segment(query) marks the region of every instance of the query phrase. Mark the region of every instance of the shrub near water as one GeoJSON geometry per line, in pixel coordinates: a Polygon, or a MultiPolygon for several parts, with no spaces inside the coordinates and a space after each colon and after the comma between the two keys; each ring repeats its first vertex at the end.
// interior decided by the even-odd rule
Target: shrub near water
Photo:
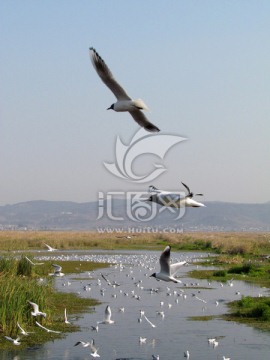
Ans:
{"type": "Polygon", "coordinates": [[[231,305],[230,306],[236,311],[232,314],[238,317],[255,319],[257,321],[269,321],[270,319],[270,298],[266,297],[258,297],[254,298],[249,296],[245,297],[243,297],[240,301],[231,303],[231,305]]]}

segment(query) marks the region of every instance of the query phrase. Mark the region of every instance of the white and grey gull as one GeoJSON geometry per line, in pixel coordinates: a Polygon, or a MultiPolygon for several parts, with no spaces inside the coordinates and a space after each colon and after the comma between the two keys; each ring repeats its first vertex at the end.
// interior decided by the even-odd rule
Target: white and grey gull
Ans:
{"type": "Polygon", "coordinates": [[[157,132],[161,130],[157,127],[149,121],[142,111],[143,110],[148,110],[148,109],[144,102],[140,99],[132,100],[126,92],[122,87],[115,79],[112,73],[109,68],[101,57],[92,46],[89,50],[92,63],[97,73],[106,86],[111,90],[117,99],[117,102],[113,103],[107,110],[111,109],[117,112],[129,112],[130,114],[137,123],[146,130],[150,132],[157,132]]]}
{"type": "Polygon", "coordinates": [[[33,310],[31,313],[31,315],[37,317],[35,316],[39,316],[39,315],[44,317],[45,319],[46,317],[46,313],[40,311],[39,308],[38,304],[35,303],[28,300],[28,303],[32,306],[33,310]]]}
{"type": "Polygon", "coordinates": [[[150,197],[145,201],[151,201],[163,206],[178,208],[189,207],[205,207],[205,205],[201,203],[194,200],[193,197],[196,196],[201,196],[204,194],[193,194],[190,190],[188,186],[182,182],[183,186],[188,190],[188,193],[185,197],[181,196],[180,192],[174,192],[161,190],[152,185],[150,186],[149,187],[150,197]]]}
{"type": "Polygon", "coordinates": [[[158,280],[162,280],[168,282],[180,283],[182,282],[174,277],[180,268],[180,267],[186,264],[186,261],[183,261],[172,264],[170,264],[170,254],[171,248],[170,246],[166,246],[166,247],[162,253],[159,260],[160,264],[160,272],[156,273],[156,272],[151,275],[150,277],[154,277],[158,280]]]}
{"type": "Polygon", "coordinates": [[[112,315],[110,306],[108,305],[107,305],[105,310],[105,314],[104,319],[103,321],[98,321],[97,324],[113,324],[114,322],[115,321],[111,320],[111,315],[112,315]]]}

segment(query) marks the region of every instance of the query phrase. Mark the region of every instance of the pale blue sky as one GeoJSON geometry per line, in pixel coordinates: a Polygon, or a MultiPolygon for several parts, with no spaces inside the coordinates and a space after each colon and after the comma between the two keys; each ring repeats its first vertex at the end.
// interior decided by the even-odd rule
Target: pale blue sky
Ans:
{"type": "MultiPolygon", "coordinates": [[[[99,79],[89,60],[88,48],[93,45],[109,66],[115,76],[133,98],[142,97],[150,109],[149,119],[165,133],[188,137],[187,141],[174,146],[165,157],[164,161],[167,171],[151,183],[165,189],[181,189],[180,180],[188,184],[196,192],[203,192],[205,201],[265,202],[270,200],[270,161],[269,157],[270,123],[270,2],[266,0],[221,1],[163,0],[132,1],[32,0],[1,0],[0,5],[1,72],[0,99],[0,183],[0,205],[38,199],[50,200],[95,201],[99,191],[146,190],[150,183],[135,185],[112,175],[103,167],[103,162],[113,162],[117,134],[127,143],[139,128],[128,114],[119,114],[106,110],[116,99],[99,79]]],[[[153,159],[147,156],[146,162],[138,159],[137,168],[147,170],[153,159]]]]}

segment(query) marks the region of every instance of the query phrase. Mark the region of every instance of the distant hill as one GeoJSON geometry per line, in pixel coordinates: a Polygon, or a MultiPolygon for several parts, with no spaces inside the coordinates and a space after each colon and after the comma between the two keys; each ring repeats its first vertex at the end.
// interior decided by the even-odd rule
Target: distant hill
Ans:
{"type": "Polygon", "coordinates": [[[0,206],[0,229],[25,229],[48,230],[91,230],[110,231],[117,230],[144,231],[161,230],[170,232],[183,231],[270,231],[270,202],[262,204],[247,204],[216,202],[206,202],[206,208],[187,208],[184,216],[176,220],[176,214],[166,210],[158,214],[152,220],[146,221],[135,221],[129,213],[128,206],[124,200],[114,200],[113,209],[108,203],[104,202],[103,207],[104,214],[97,220],[99,208],[101,210],[99,202],[91,202],[79,203],[64,201],[39,201],[31,201],[10,205],[0,206]]]}

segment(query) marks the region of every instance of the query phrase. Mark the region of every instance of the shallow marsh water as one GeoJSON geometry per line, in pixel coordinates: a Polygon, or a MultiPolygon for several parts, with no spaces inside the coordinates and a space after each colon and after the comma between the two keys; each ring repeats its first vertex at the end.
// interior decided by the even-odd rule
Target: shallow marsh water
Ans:
{"type": "Polygon", "coordinates": [[[15,348],[13,352],[0,351],[0,359],[16,360],[41,359],[57,360],[62,359],[92,359],[89,347],[73,346],[78,340],[89,341],[94,338],[101,359],[111,360],[116,359],[132,359],[151,360],[153,355],[159,355],[160,360],[169,360],[184,359],[184,351],[189,350],[191,359],[222,360],[223,356],[236,360],[270,359],[270,332],[263,332],[244,325],[217,319],[206,321],[190,321],[189,316],[218,315],[226,312],[226,302],[240,298],[244,295],[256,296],[267,293],[267,289],[263,289],[244,282],[232,281],[233,287],[229,283],[222,285],[218,282],[209,283],[205,280],[195,280],[187,277],[187,272],[197,267],[196,260],[206,255],[195,253],[172,253],[172,262],[187,260],[190,264],[182,268],[179,273],[182,284],[159,282],[149,276],[159,268],[158,259],[161,252],[151,251],[88,251],[66,251],[40,255],[36,254],[38,259],[51,259],[56,263],[61,261],[65,273],[65,260],[95,261],[111,263],[111,267],[93,272],[87,272],[55,279],[55,287],[61,291],[80,293],[80,296],[96,298],[102,302],[101,306],[97,306],[94,313],[87,313],[74,320],[70,316],[70,321],[82,327],[80,332],[70,333],[63,339],[52,341],[38,348],[22,350],[15,348]],[[108,303],[112,310],[113,325],[107,325],[99,324],[99,332],[92,332],[91,326],[104,319],[104,310],[108,303]],[[215,348],[208,344],[207,338],[216,337],[219,344],[215,348]],[[146,317],[157,327],[152,327],[143,316],[140,322],[140,310],[144,310],[146,317]],[[101,275],[102,273],[111,283],[116,282],[121,286],[110,286],[101,275]],[[139,336],[148,338],[145,343],[140,344],[139,336]],[[158,314],[160,310],[164,312],[164,317],[158,314]],[[125,311],[119,311],[123,306],[125,311]]]}

